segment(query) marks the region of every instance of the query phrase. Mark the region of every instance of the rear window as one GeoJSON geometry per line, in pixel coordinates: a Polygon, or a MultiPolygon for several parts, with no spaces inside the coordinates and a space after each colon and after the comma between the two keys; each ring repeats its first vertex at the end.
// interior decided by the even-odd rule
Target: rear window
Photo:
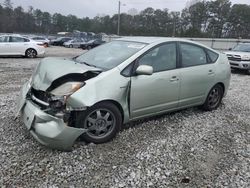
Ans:
{"type": "Polygon", "coordinates": [[[211,61],[211,63],[212,63],[216,62],[219,56],[218,54],[210,50],[207,50],[207,53],[211,61]]]}

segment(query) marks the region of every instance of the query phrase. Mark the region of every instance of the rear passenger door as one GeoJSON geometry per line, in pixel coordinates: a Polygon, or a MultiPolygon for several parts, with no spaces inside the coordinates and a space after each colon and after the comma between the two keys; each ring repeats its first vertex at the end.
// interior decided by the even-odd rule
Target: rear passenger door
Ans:
{"type": "Polygon", "coordinates": [[[179,103],[180,107],[185,107],[202,104],[205,101],[208,90],[213,86],[215,77],[215,65],[209,59],[206,49],[198,45],[192,44],[193,43],[180,42],[179,45],[181,63],[180,76],[181,81],[180,92],[180,99],[179,103]]]}

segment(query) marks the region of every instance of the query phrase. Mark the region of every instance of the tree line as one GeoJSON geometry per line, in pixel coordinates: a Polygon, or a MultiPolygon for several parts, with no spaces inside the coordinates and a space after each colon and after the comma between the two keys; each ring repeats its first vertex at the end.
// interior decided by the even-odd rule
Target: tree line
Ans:
{"type": "MultiPolygon", "coordinates": [[[[228,0],[222,0],[208,1],[204,0],[200,1],[196,0],[180,12],[174,12],[167,9],[154,9],[150,7],[136,14],[126,13],[121,13],[121,18],[120,35],[126,35],[160,36],[193,37],[226,38],[250,38],[250,5],[242,4],[233,4],[228,0]]],[[[112,16],[97,16],[93,18],[86,17],[82,18],[79,18],[73,15],[68,15],[66,16],[58,13],[52,14],[31,7],[26,11],[20,6],[14,8],[12,4],[11,0],[5,0],[3,4],[0,7],[0,32],[5,33],[9,32],[14,33],[32,33],[53,34],[64,31],[69,32],[76,30],[99,33],[102,32],[109,34],[116,34],[117,28],[118,15],[116,14],[112,16]]],[[[129,11],[133,13],[137,11],[129,11]]]]}

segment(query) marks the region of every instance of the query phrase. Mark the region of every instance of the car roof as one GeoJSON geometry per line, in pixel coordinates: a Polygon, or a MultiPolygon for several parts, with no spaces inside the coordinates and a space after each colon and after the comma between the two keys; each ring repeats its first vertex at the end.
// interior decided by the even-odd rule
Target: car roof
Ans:
{"type": "Polygon", "coordinates": [[[186,39],[181,38],[169,37],[121,37],[114,40],[123,41],[136,42],[148,44],[148,45],[156,43],[172,42],[176,41],[181,42],[185,42],[196,45],[200,46],[215,52],[217,53],[219,52],[201,43],[186,39]]]}
{"type": "Polygon", "coordinates": [[[158,42],[163,42],[176,41],[191,42],[190,40],[183,39],[179,38],[169,37],[121,37],[123,38],[119,38],[115,40],[130,41],[144,43],[150,44],[158,42]]]}

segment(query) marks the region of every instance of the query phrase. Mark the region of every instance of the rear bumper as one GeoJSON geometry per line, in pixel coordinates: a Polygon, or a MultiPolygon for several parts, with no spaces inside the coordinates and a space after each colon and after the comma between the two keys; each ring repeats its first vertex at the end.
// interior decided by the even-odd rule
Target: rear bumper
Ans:
{"type": "Polygon", "coordinates": [[[230,63],[231,68],[239,69],[246,70],[250,70],[250,61],[229,61],[230,63]]]}
{"type": "Polygon", "coordinates": [[[45,47],[44,47],[37,49],[37,55],[40,56],[44,56],[46,52],[45,49],[45,47]]]}
{"type": "MultiPolygon", "coordinates": [[[[39,143],[48,147],[52,148],[66,151],[70,151],[75,141],[79,136],[87,131],[86,129],[83,129],[71,127],[68,126],[67,122],[64,122],[64,120],[48,114],[41,110],[39,106],[35,104],[30,100],[25,99],[26,95],[22,89],[22,98],[20,99],[25,102],[19,101],[22,106],[20,108],[21,115],[21,119],[24,123],[27,129],[39,143]]],[[[28,87],[24,87],[24,89],[28,87]]]]}

